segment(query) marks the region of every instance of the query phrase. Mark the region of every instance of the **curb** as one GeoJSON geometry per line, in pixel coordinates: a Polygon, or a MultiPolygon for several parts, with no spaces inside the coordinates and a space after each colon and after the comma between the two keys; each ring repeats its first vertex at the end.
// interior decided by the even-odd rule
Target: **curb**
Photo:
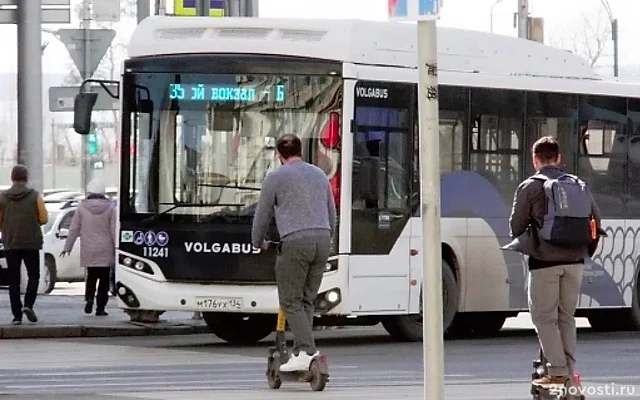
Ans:
{"type": "Polygon", "coordinates": [[[197,334],[212,333],[206,325],[157,325],[145,324],[135,325],[114,326],[105,326],[93,325],[83,326],[71,325],[41,326],[34,325],[12,326],[8,326],[0,327],[0,339],[68,338],[91,337],[115,337],[138,336],[164,336],[197,334]]]}

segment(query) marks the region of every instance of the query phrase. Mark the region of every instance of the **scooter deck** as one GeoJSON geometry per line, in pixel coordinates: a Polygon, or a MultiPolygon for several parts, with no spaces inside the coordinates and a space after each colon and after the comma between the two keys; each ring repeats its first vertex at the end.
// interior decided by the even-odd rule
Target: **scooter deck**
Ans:
{"type": "Polygon", "coordinates": [[[281,362],[279,352],[273,348],[269,352],[268,363],[266,375],[267,375],[270,387],[277,390],[283,382],[292,382],[307,383],[311,385],[312,390],[317,391],[322,391],[329,380],[328,368],[328,364],[326,360],[326,356],[317,356],[312,359],[309,369],[304,371],[295,371],[287,372],[280,371],[281,362]]]}
{"type": "MultiPolygon", "coordinates": [[[[277,374],[283,377],[283,378],[296,380],[299,377],[311,373],[311,370],[299,371],[279,371],[280,365],[284,364],[288,359],[283,360],[281,358],[279,349],[273,347],[269,349],[269,354],[268,358],[269,364],[276,368],[277,374]]],[[[320,371],[324,375],[329,375],[328,370],[328,363],[325,355],[320,355],[312,358],[311,363],[316,363],[320,371]]]]}
{"type": "Polygon", "coordinates": [[[278,313],[275,342],[268,352],[268,362],[266,374],[268,379],[270,388],[275,389],[279,389],[283,381],[296,381],[310,384],[312,390],[317,391],[323,391],[329,379],[327,357],[323,355],[312,357],[308,370],[287,372],[280,371],[280,366],[288,361],[290,356],[285,335],[286,319],[283,311],[279,309],[278,313]]]}
{"type": "Polygon", "coordinates": [[[569,387],[574,385],[581,386],[580,376],[575,374],[561,385],[557,385],[556,387],[562,387],[564,390],[554,390],[548,385],[543,385],[535,383],[534,380],[541,378],[547,374],[547,360],[543,353],[541,348],[539,348],[539,357],[537,360],[533,360],[533,371],[531,377],[532,378],[530,391],[534,400],[585,400],[584,394],[577,396],[566,390],[569,387]]]}

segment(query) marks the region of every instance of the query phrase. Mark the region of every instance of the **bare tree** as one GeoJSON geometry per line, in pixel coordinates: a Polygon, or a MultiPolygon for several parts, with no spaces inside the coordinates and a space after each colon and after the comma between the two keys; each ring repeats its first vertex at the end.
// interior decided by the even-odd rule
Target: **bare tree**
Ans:
{"type": "Polygon", "coordinates": [[[563,27],[563,34],[556,39],[551,39],[549,44],[555,47],[560,47],[571,51],[575,54],[582,56],[589,64],[592,68],[596,66],[603,56],[607,48],[611,43],[612,34],[610,17],[605,8],[601,6],[594,12],[588,13],[581,13],[580,17],[580,21],[575,30],[569,35],[566,34],[566,27],[563,27]]]}

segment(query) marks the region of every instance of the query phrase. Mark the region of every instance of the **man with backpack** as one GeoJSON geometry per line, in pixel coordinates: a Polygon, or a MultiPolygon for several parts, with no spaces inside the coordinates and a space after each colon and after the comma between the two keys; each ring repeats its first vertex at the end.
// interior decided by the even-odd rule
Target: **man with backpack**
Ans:
{"type": "Polygon", "coordinates": [[[585,260],[592,255],[600,233],[601,219],[599,210],[586,184],[575,176],[567,174],[560,169],[561,157],[558,144],[554,137],[543,137],[536,141],[532,146],[533,164],[536,174],[523,181],[516,190],[510,220],[510,234],[517,248],[510,248],[528,255],[529,276],[528,297],[530,314],[538,335],[541,348],[549,364],[548,375],[532,383],[541,386],[563,385],[573,374],[575,362],[576,336],[575,312],[581,291],[583,269],[585,260]]]}

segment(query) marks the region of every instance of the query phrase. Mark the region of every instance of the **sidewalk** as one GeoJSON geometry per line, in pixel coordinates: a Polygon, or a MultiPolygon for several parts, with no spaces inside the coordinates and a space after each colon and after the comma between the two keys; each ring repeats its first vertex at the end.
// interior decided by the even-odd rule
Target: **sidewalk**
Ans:
{"type": "Polygon", "coordinates": [[[12,318],[7,290],[3,288],[0,292],[0,339],[34,338],[91,337],[124,336],[165,335],[179,335],[199,333],[211,333],[202,319],[198,320],[192,319],[193,313],[175,312],[166,312],[160,316],[160,322],[156,324],[135,323],[129,322],[129,316],[121,309],[117,307],[117,301],[115,297],[110,296],[106,310],[110,315],[103,317],[84,314],[84,300],[82,295],[39,295],[34,307],[39,319],[38,323],[32,324],[24,316],[22,325],[15,326],[11,325],[12,318]]]}

